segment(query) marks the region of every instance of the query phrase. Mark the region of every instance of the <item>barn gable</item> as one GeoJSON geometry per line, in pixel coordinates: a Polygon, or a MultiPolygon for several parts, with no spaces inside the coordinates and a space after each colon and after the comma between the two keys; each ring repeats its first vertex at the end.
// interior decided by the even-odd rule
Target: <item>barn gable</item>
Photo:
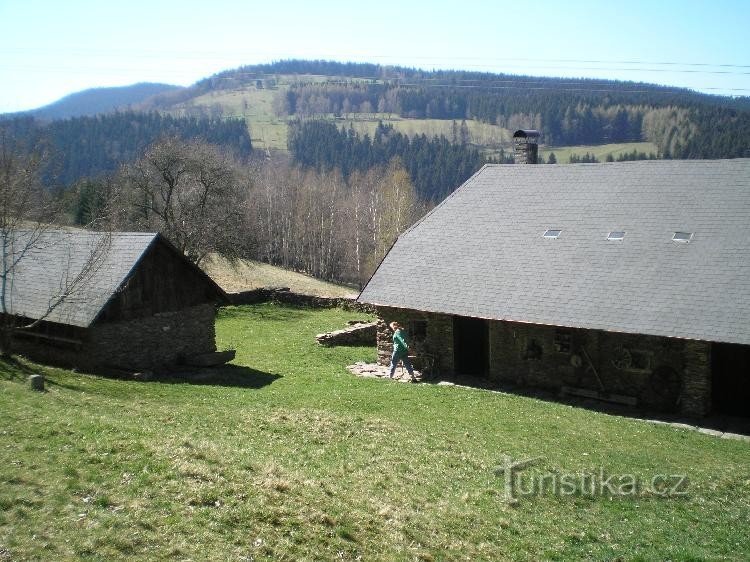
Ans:
{"type": "MultiPolygon", "coordinates": [[[[226,301],[226,295],[206,274],[189,262],[159,234],[122,232],[108,233],[61,230],[50,230],[42,233],[11,273],[8,284],[10,288],[6,302],[9,313],[34,320],[42,318],[48,322],[84,328],[103,318],[116,320],[154,314],[209,302],[226,301]],[[137,298],[148,302],[144,305],[132,302],[137,298]],[[61,299],[67,290],[71,291],[61,299]]],[[[32,232],[19,232],[16,239],[16,247],[24,247],[32,232]]]]}

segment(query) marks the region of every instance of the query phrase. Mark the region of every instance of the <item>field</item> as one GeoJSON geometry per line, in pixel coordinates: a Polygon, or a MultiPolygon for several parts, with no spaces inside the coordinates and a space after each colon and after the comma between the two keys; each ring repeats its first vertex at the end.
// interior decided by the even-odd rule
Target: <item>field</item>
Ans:
{"type": "MultiPolygon", "coordinates": [[[[201,107],[206,114],[210,114],[219,107],[225,117],[244,117],[248,125],[254,147],[260,149],[287,150],[288,122],[286,118],[276,116],[273,107],[273,99],[279,92],[283,92],[299,77],[282,75],[277,75],[277,89],[257,88],[251,84],[240,89],[214,91],[195,98],[186,103],[177,104],[169,112],[181,115],[195,107],[201,107]]],[[[331,115],[322,116],[344,128],[352,127],[359,133],[373,135],[379,121],[392,125],[396,131],[412,136],[424,134],[430,137],[443,135],[453,139],[453,121],[433,119],[405,119],[393,114],[357,113],[338,118],[331,115]]],[[[657,153],[657,147],[651,142],[635,142],[586,146],[540,147],[540,153],[546,162],[550,152],[554,152],[559,163],[568,163],[571,154],[582,156],[587,152],[594,155],[603,162],[610,153],[615,159],[620,154],[635,150],[647,153],[657,153]]],[[[512,131],[498,126],[467,119],[470,142],[479,147],[489,156],[496,157],[501,146],[507,152],[512,152],[511,141],[512,131]]],[[[325,81],[327,77],[305,77],[305,81],[314,80],[325,81]]]]}
{"type": "Polygon", "coordinates": [[[336,297],[355,296],[359,293],[355,288],[329,283],[304,274],[291,271],[256,261],[243,259],[232,262],[218,255],[212,255],[202,265],[203,269],[227,292],[236,292],[254,289],[262,287],[289,287],[293,292],[323,296],[336,297]]]}
{"type": "Polygon", "coordinates": [[[634,149],[640,152],[657,154],[658,150],[655,144],[648,142],[634,142],[630,143],[621,143],[598,145],[586,145],[555,147],[540,147],[540,153],[545,162],[548,160],[550,153],[554,152],[557,162],[561,164],[567,164],[571,155],[575,154],[582,157],[587,153],[594,155],[599,161],[604,162],[607,156],[611,154],[615,160],[620,154],[633,152],[634,149]]]}
{"type": "Polygon", "coordinates": [[[253,145],[257,149],[276,149],[287,150],[287,119],[276,117],[272,105],[276,90],[258,89],[253,86],[239,90],[224,90],[212,92],[192,99],[187,106],[183,104],[177,105],[169,112],[182,115],[188,107],[203,107],[207,114],[211,114],[212,108],[219,107],[224,117],[244,117],[249,129],[253,145]]]}
{"type": "Polygon", "coordinates": [[[316,311],[267,304],[223,309],[216,323],[219,347],[239,350],[234,364],[197,385],[176,378],[153,382],[122,381],[43,367],[23,361],[3,361],[0,388],[0,560],[262,560],[579,560],[746,560],[750,555],[750,451],[749,444],[523,397],[448,386],[403,384],[352,377],[343,367],[353,361],[374,359],[373,347],[321,348],[312,337],[363,315],[335,310],[316,311]],[[516,498],[505,494],[505,477],[494,470],[505,458],[538,459],[521,473],[632,475],[644,484],[658,475],[687,475],[679,495],[663,496],[645,486],[632,495],[589,494],[583,486],[572,496],[545,492],[516,498]],[[48,391],[40,395],[28,389],[24,376],[41,370],[47,375],[48,391]]]}
{"type": "MultiPolygon", "coordinates": [[[[377,114],[373,116],[360,114],[359,119],[348,119],[336,120],[340,127],[347,129],[351,126],[361,134],[367,133],[372,137],[379,121],[393,126],[395,130],[411,137],[424,134],[429,138],[442,135],[449,139],[453,138],[453,120],[426,119],[405,119],[389,114],[377,114]]],[[[469,131],[469,139],[472,144],[488,147],[498,147],[503,146],[507,148],[512,138],[513,132],[496,125],[492,125],[473,120],[465,120],[469,131]]],[[[460,127],[461,121],[455,123],[460,127]]]]}

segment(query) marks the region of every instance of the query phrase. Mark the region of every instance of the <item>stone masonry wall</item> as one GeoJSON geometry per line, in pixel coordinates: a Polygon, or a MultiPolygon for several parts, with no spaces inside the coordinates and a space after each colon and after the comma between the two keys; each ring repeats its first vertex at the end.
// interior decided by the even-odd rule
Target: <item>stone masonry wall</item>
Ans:
{"type": "Polygon", "coordinates": [[[428,313],[413,310],[382,307],[377,307],[378,320],[377,339],[378,364],[388,366],[393,349],[392,338],[393,334],[388,325],[395,320],[405,327],[407,334],[407,342],[411,348],[410,353],[418,357],[425,354],[432,356],[435,360],[433,371],[448,374],[453,374],[453,340],[452,317],[447,315],[428,313]],[[424,339],[417,338],[413,332],[413,322],[424,322],[426,330],[424,339]]]}
{"type": "Polygon", "coordinates": [[[181,361],[185,356],[215,351],[215,305],[205,304],[173,312],[161,313],[149,317],[120,322],[95,324],[90,328],[82,331],[81,343],[77,345],[61,344],[53,341],[24,338],[17,341],[16,352],[40,362],[85,370],[100,370],[106,367],[122,370],[146,370],[181,361]]]}
{"type": "Polygon", "coordinates": [[[371,345],[376,342],[377,322],[357,322],[348,327],[343,329],[317,335],[316,339],[321,345],[328,346],[342,346],[371,345]]]}
{"type": "Polygon", "coordinates": [[[707,411],[694,405],[707,401],[706,394],[710,389],[710,362],[708,358],[708,344],[671,338],[580,329],[568,329],[537,325],[506,322],[490,322],[490,377],[500,382],[558,390],[566,386],[637,398],[639,406],[659,411],[680,411],[687,414],[704,415],[707,411]]]}
{"type": "Polygon", "coordinates": [[[265,287],[236,293],[229,293],[228,295],[231,305],[237,305],[252,304],[264,302],[277,302],[299,306],[305,306],[313,308],[333,308],[337,307],[348,310],[374,313],[374,308],[369,305],[357,302],[354,298],[338,297],[328,297],[295,293],[286,288],[265,287]]]}
{"type": "Polygon", "coordinates": [[[703,416],[710,412],[711,406],[711,363],[710,346],[709,342],[689,341],[685,343],[685,354],[686,360],[681,407],[681,412],[686,415],[703,416]]]}
{"type": "MultiPolygon", "coordinates": [[[[489,378],[501,383],[559,391],[565,386],[636,398],[640,407],[653,410],[678,412],[694,416],[703,416],[710,410],[710,343],[634,334],[615,333],[596,330],[555,328],[548,326],[488,320],[489,336],[489,378]]],[[[453,325],[451,316],[410,310],[378,307],[379,320],[377,337],[378,361],[381,365],[388,364],[392,350],[392,334],[387,324],[395,320],[406,327],[408,337],[410,322],[426,322],[426,336],[423,342],[414,342],[415,354],[428,353],[436,357],[436,371],[447,376],[454,375],[453,325]]]]}
{"type": "Polygon", "coordinates": [[[180,362],[185,356],[215,351],[215,306],[210,303],[173,312],[161,313],[150,317],[128,321],[94,325],[90,330],[89,339],[85,346],[85,352],[94,364],[127,369],[150,369],[161,365],[180,362]]]}

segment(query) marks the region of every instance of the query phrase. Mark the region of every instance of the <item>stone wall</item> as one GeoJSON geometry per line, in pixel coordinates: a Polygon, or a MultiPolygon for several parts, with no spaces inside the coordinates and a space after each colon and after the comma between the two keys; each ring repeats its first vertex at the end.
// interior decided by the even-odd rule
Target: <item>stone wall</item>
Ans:
{"type": "Polygon", "coordinates": [[[102,368],[111,368],[128,371],[149,370],[160,366],[179,362],[190,355],[215,351],[215,305],[205,304],[177,311],[157,314],[149,317],[120,322],[95,324],[90,328],[82,331],[80,344],[69,344],[26,337],[17,340],[16,352],[41,362],[85,370],[98,370],[102,368]]]}
{"type": "Polygon", "coordinates": [[[377,322],[357,322],[344,329],[317,335],[316,339],[321,345],[330,346],[337,346],[372,345],[376,343],[377,322]]]}
{"type": "Polygon", "coordinates": [[[654,336],[608,332],[596,330],[558,328],[547,326],[494,321],[489,323],[490,361],[490,377],[500,382],[557,390],[566,387],[588,389],[605,394],[613,394],[635,398],[640,407],[662,411],[678,411],[703,416],[707,411],[694,406],[706,400],[705,393],[710,390],[710,363],[708,359],[708,344],[654,336]],[[687,385],[689,376],[695,382],[687,385]]]}
{"type": "Polygon", "coordinates": [[[181,362],[187,356],[215,351],[215,305],[205,304],[173,312],[161,313],[145,318],[123,322],[96,324],[90,330],[89,339],[85,347],[87,352],[96,364],[126,369],[149,369],[162,365],[181,362]]]}
{"type": "Polygon", "coordinates": [[[453,336],[452,319],[450,315],[435,314],[405,309],[377,307],[378,316],[377,341],[378,361],[379,365],[389,365],[393,347],[392,338],[393,334],[388,325],[394,321],[398,321],[407,331],[407,342],[410,347],[410,354],[418,356],[427,355],[434,358],[433,372],[453,374],[453,336]],[[424,337],[418,337],[416,323],[424,323],[424,337]]]}
{"type": "Polygon", "coordinates": [[[685,371],[683,381],[683,389],[681,411],[688,415],[705,415],[711,411],[711,363],[710,346],[709,342],[693,341],[685,341],[685,371]]]}
{"type": "MultiPolygon", "coordinates": [[[[687,415],[702,416],[710,410],[710,343],[643,335],[616,333],[596,330],[556,328],[548,326],[488,320],[489,348],[489,370],[487,377],[502,385],[514,385],[559,391],[565,387],[591,390],[599,393],[635,398],[639,407],[652,410],[680,412],[687,415]]],[[[447,376],[454,375],[453,324],[451,315],[433,314],[410,310],[378,307],[379,318],[377,338],[379,364],[388,364],[392,350],[392,334],[387,324],[395,320],[406,327],[408,337],[410,325],[418,327],[426,335],[422,340],[408,342],[416,349],[414,354],[425,353],[435,356],[437,372],[447,376]]]]}
{"type": "Polygon", "coordinates": [[[375,313],[374,308],[370,305],[357,302],[354,298],[340,297],[328,297],[295,293],[286,288],[265,287],[241,292],[227,294],[232,305],[254,304],[264,302],[274,302],[314,308],[340,308],[347,310],[375,313]]]}

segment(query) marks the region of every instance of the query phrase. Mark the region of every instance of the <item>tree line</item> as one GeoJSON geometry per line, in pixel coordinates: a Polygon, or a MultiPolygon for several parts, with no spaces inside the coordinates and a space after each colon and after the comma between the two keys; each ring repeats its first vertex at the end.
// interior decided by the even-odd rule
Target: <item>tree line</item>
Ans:
{"type": "Polygon", "coordinates": [[[246,158],[252,151],[251,139],[244,121],[186,117],[174,117],[157,113],[142,113],[129,111],[46,122],[40,121],[29,116],[0,120],[0,133],[14,142],[17,150],[27,154],[44,153],[43,167],[40,171],[42,181],[49,186],[70,186],[81,178],[92,177],[116,171],[121,164],[134,161],[142,155],[145,149],[161,138],[200,139],[234,153],[240,158],[246,158]]]}
{"type": "Polygon", "coordinates": [[[368,135],[360,135],[352,129],[339,129],[333,122],[322,120],[295,121],[291,126],[288,141],[289,150],[294,161],[306,167],[320,171],[339,170],[347,180],[354,171],[364,172],[376,166],[384,166],[395,159],[399,160],[407,172],[418,196],[423,200],[440,201],[465,181],[487,161],[476,148],[469,145],[465,139],[455,144],[443,136],[430,139],[425,135],[410,137],[394,130],[392,126],[379,123],[372,138],[368,135]]]}
{"type": "Polygon", "coordinates": [[[66,214],[64,222],[78,226],[101,224],[101,217],[106,217],[108,226],[117,230],[160,231],[194,263],[200,264],[213,252],[229,258],[250,258],[302,272],[327,280],[359,285],[365,282],[398,236],[429,209],[430,205],[419,198],[407,172],[398,159],[363,170],[354,170],[346,177],[337,169],[317,170],[296,164],[286,155],[275,155],[270,159],[238,160],[216,146],[197,140],[186,141],[174,137],[161,140],[150,147],[134,162],[122,166],[115,174],[81,180],[60,196],[66,214]]]}

